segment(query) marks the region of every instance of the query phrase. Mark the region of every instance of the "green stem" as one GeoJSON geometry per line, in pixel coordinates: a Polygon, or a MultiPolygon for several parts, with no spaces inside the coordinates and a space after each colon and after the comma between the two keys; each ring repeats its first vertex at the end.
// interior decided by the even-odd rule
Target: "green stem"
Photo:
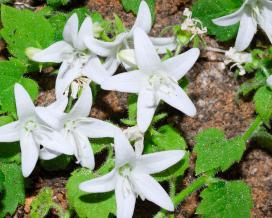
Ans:
{"type": "Polygon", "coordinates": [[[247,142],[253,135],[261,125],[262,124],[262,120],[260,116],[258,115],[247,131],[246,131],[242,137],[245,142],[247,142]]]}
{"type": "Polygon", "coordinates": [[[179,55],[181,51],[183,46],[180,44],[178,44],[178,46],[175,52],[175,55],[173,56],[175,56],[179,55]]]}
{"type": "Polygon", "coordinates": [[[202,177],[197,178],[193,183],[178,194],[174,197],[173,201],[175,206],[176,206],[186,199],[189,195],[196,191],[206,184],[209,178],[210,177],[204,176],[200,176],[202,177]]]}
{"type": "Polygon", "coordinates": [[[266,77],[268,78],[270,75],[268,71],[265,66],[261,66],[261,68],[266,77]]]}

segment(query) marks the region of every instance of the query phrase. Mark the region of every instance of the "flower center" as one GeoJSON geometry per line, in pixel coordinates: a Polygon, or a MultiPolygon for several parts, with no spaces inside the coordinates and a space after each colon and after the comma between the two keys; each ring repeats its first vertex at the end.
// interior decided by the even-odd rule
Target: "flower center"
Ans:
{"type": "Polygon", "coordinates": [[[33,119],[29,119],[31,120],[26,121],[24,125],[24,130],[27,132],[31,132],[35,131],[38,127],[38,126],[37,122],[33,119]]]}
{"type": "Polygon", "coordinates": [[[253,1],[249,1],[248,4],[249,5],[251,6],[252,10],[252,15],[256,21],[257,17],[260,17],[261,11],[260,13],[259,0],[251,0],[253,1]]]}
{"type": "Polygon", "coordinates": [[[128,164],[125,165],[119,168],[118,173],[119,171],[120,176],[124,177],[123,178],[122,183],[122,192],[124,197],[126,197],[132,193],[133,191],[134,193],[132,183],[130,181],[130,177],[132,169],[132,167],[128,164]]]}
{"type": "Polygon", "coordinates": [[[73,131],[76,127],[76,121],[72,120],[68,120],[66,123],[65,121],[64,128],[67,132],[69,132],[73,131]]]}
{"type": "Polygon", "coordinates": [[[174,91],[177,84],[177,81],[173,78],[172,78],[164,73],[154,73],[149,77],[148,82],[153,91],[159,91],[166,93],[164,94],[168,94],[172,91],[174,91]]]}

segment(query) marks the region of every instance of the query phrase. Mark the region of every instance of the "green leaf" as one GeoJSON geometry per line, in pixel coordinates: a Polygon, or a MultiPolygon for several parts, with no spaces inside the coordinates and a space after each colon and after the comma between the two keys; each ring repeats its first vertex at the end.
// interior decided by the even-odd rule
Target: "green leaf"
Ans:
{"type": "Polygon", "coordinates": [[[253,138],[252,136],[251,140],[253,144],[257,144],[261,147],[268,150],[268,151],[272,152],[272,137],[271,133],[270,133],[263,127],[258,130],[258,131],[254,133],[253,138]]]}
{"type": "MultiPolygon", "coordinates": [[[[135,14],[139,13],[138,12],[139,7],[142,0],[121,0],[123,6],[126,12],[130,12],[131,11],[135,14]]],[[[155,20],[155,0],[145,0],[148,5],[150,9],[153,21],[155,20]]]]}
{"type": "Polygon", "coordinates": [[[1,170],[0,173],[0,202],[2,197],[2,193],[4,190],[4,185],[5,177],[3,173],[2,172],[1,170]]]}
{"type": "Polygon", "coordinates": [[[201,196],[202,200],[198,208],[196,213],[201,215],[201,217],[206,218],[250,218],[250,210],[253,206],[253,203],[251,195],[251,191],[249,187],[245,183],[241,181],[234,181],[230,182],[220,181],[221,182],[211,184],[208,188],[201,192],[200,196],[201,196]]]}
{"type": "Polygon", "coordinates": [[[216,39],[220,41],[227,41],[234,38],[236,35],[238,30],[239,24],[227,27],[223,27],[215,25],[212,21],[212,19],[218,18],[232,13],[238,9],[239,9],[243,2],[242,0],[197,0],[193,5],[192,9],[193,17],[197,18],[202,22],[204,26],[208,28],[208,34],[213,35],[215,35],[216,39]]]}
{"type": "Polygon", "coordinates": [[[61,155],[51,160],[41,160],[40,163],[43,168],[47,171],[58,171],[67,169],[67,168],[74,158],[73,156],[63,155],[61,155]]]}
{"type": "Polygon", "coordinates": [[[67,189],[67,193],[68,201],[70,205],[76,212],[79,217],[84,217],[91,218],[95,217],[104,218],[108,218],[108,214],[115,214],[116,209],[115,196],[113,192],[103,193],[92,194],[86,193],[82,191],[78,188],[79,184],[83,182],[94,178],[93,173],[89,170],[83,168],[73,172],[71,177],[69,179],[66,187],[67,189]]]}
{"type": "Polygon", "coordinates": [[[19,164],[21,163],[21,159],[20,146],[18,142],[14,142],[16,143],[0,143],[0,163],[15,163],[19,164]]]}
{"type": "Polygon", "coordinates": [[[272,90],[269,88],[264,86],[259,89],[258,90],[255,95],[254,98],[255,105],[256,107],[256,111],[261,117],[263,121],[267,124],[269,124],[270,119],[272,115],[272,90]]]}
{"type": "Polygon", "coordinates": [[[0,61],[0,100],[1,110],[5,112],[16,113],[16,108],[14,94],[14,87],[15,83],[19,83],[24,86],[24,87],[28,92],[33,100],[38,96],[38,87],[37,83],[33,80],[32,79],[24,78],[23,76],[26,71],[25,67],[22,63],[15,59],[11,59],[10,61],[0,61]]]}
{"type": "Polygon", "coordinates": [[[247,82],[243,83],[239,89],[238,92],[244,96],[245,96],[260,88],[262,86],[266,85],[266,78],[263,74],[262,72],[257,72],[255,75],[255,77],[247,82]]]}
{"type": "Polygon", "coordinates": [[[114,14],[115,21],[116,31],[116,35],[120,34],[121,33],[126,32],[126,29],[122,21],[118,15],[114,14]]]}
{"type": "Polygon", "coordinates": [[[10,164],[0,163],[0,170],[4,175],[5,176],[4,187],[5,192],[0,202],[0,217],[5,217],[8,212],[11,216],[14,213],[18,205],[20,205],[24,204],[25,200],[24,179],[21,172],[21,168],[16,164],[10,164]]]}
{"type": "Polygon", "coordinates": [[[98,138],[96,139],[91,139],[90,142],[91,145],[94,153],[95,154],[102,152],[104,149],[109,148],[111,149],[112,147],[113,139],[111,138],[98,138]]]}
{"type": "MultiPolygon", "coordinates": [[[[157,133],[152,134],[151,136],[147,136],[145,140],[145,146],[144,153],[150,153],[162,151],[173,150],[185,150],[187,147],[185,140],[181,136],[177,131],[176,129],[169,125],[165,125],[160,128],[157,133]]],[[[189,153],[186,153],[186,154],[182,160],[175,164],[175,165],[160,173],[155,174],[154,177],[159,181],[164,181],[172,179],[183,175],[185,171],[189,166],[189,153]]]]}
{"type": "Polygon", "coordinates": [[[30,218],[39,218],[46,217],[46,216],[54,203],[52,199],[53,195],[53,190],[50,188],[43,188],[39,193],[36,198],[32,201],[31,206],[30,218]]]}
{"type": "Polygon", "coordinates": [[[54,7],[58,7],[63,6],[68,4],[70,0],[46,0],[47,4],[50,6],[54,7]]]}
{"type": "Polygon", "coordinates": [[[121,119],[121,123],[122,122],[127,125],[136,125],[137,121],[136,123],[137,109],[137,102],[138,96],[135,94],[130,94],[128,97],[128,118],[126,119],[121,119]]]}
{"type": "Polygon", "coordinates": [[[216,129],[212,128],[203,131],[196,136],[196,144],[194,148],[194,152],[197,153],[197,157],[195,170],[197,175],[214,170],[223,171],[227,170],[230,166],[236,162],[239,162],[246,148],[244,140],[239,136],[226,141],[223,131],[216,129]]]}
{"type": "Polygon", "coordinates": [[[49,21],[44,18],[41,14],[37,13],[27,10],[20,10],[3,5],[1,7],[1,19],[3,27],[1,34],[3,38],[8,44],[7,48],[11,54],[29,66],[29,70],[38,70],[38,64],[31,62],[28,58],[25,53],[26,48],[30,47],[45,48],[52,44],[54,41],[54,29],[51,25],[49,21]]]}

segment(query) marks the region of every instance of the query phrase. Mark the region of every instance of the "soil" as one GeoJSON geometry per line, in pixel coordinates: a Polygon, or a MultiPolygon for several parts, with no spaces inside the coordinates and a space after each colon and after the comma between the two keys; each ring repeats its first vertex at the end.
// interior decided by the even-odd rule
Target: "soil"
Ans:
{"type": "MultiPolygon", "coordinates": [[[[255,116],[253,104],[249,101],[237,98],[237,90],[239,83],[224,65],[222,61],[222,55],[217,53],[203,51],[200,59],[193,69],[188,74],[190,84],[188,90],[189,95],[197,107],[198,113],[196,117],[192,118],[187,117],[177,111],[170,108],[166,108],[170,115],[167,121],[175,126],[186,139],[191,150],[194,144],[194,138],[197,133],[202,130],[209,127],[216,127],[225,131],[227,137],[232,137],[243,133],[248,127],[255,116]]],[[[252,189],[254,204],[251,217],[258,218],[272,217],[272,177],[271,173],[272,165],[272,155],[256,145],[251,144],[240,163],[235,165],[229,170],[220,176],[232,180],[241,179],[247,183],[252,189]]],[[[66,209],[67,206],[65,185],[71,169],[61,175],[37,170],[31,177],[33,186],[28,190],[26,202],[24,206],[19,207],[15,217],[28,217],[30,210],[30,204],[34,197],[42,187],[52,187],[54,191],[54,199],[66,209]]],[[[91,115],[100,119],[107,119],[116,120],[121,117],[126,113],[127,105],[127,95],[122,93],[101,91],[98,96],[96,103],[91,111],[91,115]]],[[[185,6],[191,4],[189,0],[156,0],[156,11],[157,17],[151,34],[158,34],[165,27],[170,25],[179,23],[180,17],[185,6]]],[[[133,23],[135,18],[131,13],[125,13],[122,8],[121,3],[117,0],[91,0],[85,3],[88,8],[93,11],[98,11],[103,14],[106,18],[112,19],[114,13],[118,14],[129,28],[133,23]]],[[[197,217],[194,214],[199,202],[199,193],[195,193],[183,202],[175,211],[176,217],[181,218],[197,217]]],[[[38,105],[46,105],[55,100],[52,82],[52,77],[45,75],[40,81],[43,89],[37,101],[38,105]]],[[[142,204],[140,200],[136,205],[135,218],[150,217],[154,214],[157,208],[148,203],[142,204]]],[[[191,183],[195,178],[193,169],[195,156],[191,158],[191,167],[187,171],[184,179],[180,185],[181,189],[191,183]]],[[[207,36],[206,40],[209,46],[214,47],[220,46],[212,39],[207,36]]],[[[220,45],[223,50],[225,45],[220,45]]]]}

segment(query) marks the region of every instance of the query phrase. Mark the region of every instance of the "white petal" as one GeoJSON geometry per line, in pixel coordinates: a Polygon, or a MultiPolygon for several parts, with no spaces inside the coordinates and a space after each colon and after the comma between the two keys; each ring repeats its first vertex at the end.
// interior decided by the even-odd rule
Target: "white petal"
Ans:
{"type": "Polygon", "coordinates": [[[153,38],[155,37],[150,37],[150,38],[152,42],[155,47],[158,54],[165,54],[168,50],[171,51],[175,50],[177,46],[176,39],[175,37],[161,37],[153,38]]]}
{"type": "Polygon", "coordinates": [[[161,61],[159,56],[156,51],[156,50],[151,41],[147,35],[143,30],[139,28],[135,28],[134,33],[134,43],[136,59],[137,64],[140,70],[147,73],[151,73],[155,70],[159,69],[161,65],[161,61]]]}
{"type": "Polygon", "coordinates": [[[133,32],[137,27],[143,29],[147,34],[151,31],[152,25],[152,19],[150,10],[148,5],[145,1],[141,1],[141,4],[140,4],[136,20],[135,21],[134,26],[132,28],[131,32],[133,32]]]}
{"type": "Polygon", "coordinates": [[[60,155],[61,155],[60,153],[52,151],[52,150],[44,148],[43,148],[41,149],[40,150],[39,155],[40,159],[45,160],[51,160],[59,156],[60,155]]]}
{"type": "Polygon", "coordinates": [[[39,154],[39,147],[40,147],[35,141],[32,134],[30,133],[26,134],[23,134],[20,139],[21,155],[22,172],[24,177],[28,177],[32,172],[37,162],[39,154]]]}
{"type": "Polygon", "coordinates": [[[53,44],[47,48],[35,54],[32,58],[33,61],[40,62],[45,62],[60,63],[64,61],[65,57],[66,56],[70,53],[73,52],[73,48],[66,42],[64,41],[60,41],[53,44]]]}
{"type": "Polygon", "coordinates": [[[150,125],[154,115],[159,102],[157,99],[154,99],[155,97],[153,92],[148,90],[147,90],[144,89],[139,92],[137,104],[137,124],[141,132],[145,132],[148,128],[150,125]]]}
{"type": "Polygon", "coordinates": [[[62,98],[65,92],[69,87],[73,80],[74,80],[79,77],[80,77],[80,70],[81,66],[78,64],[75,65],[75,66],[64,73],[62,74],[64,75],[58,74],[56,81],[56,84],[55,88],[56,96],[57,99],[62,98]]]}
{"type": "Polygon", "coordinates": [[[168,74],[176,79],[177,81],[181,79],[193,66],[197,60],[200,54],[200,50],[197,48],[193,48],[188,51],[184,53],[169,59],[163,62],[163,67],[168,74]]]}
{"type": "Polygon", "coordinates": [[[174,211],[174,206],[172,201],[167,193],[155,179],[148,175],[144,174],[133,173],[133,183],[136,189],[136,190],[148,200],[169,211],[174,211]]]}
{"type": "Polygon", "coordinates": [[[57,100],[48,106],[46,107],[49,109],[55,111],[64,112],[68,103],[68,99],[67,96],[63,96],[63,97],[57,100]]]}
{"type": "Polygon", "coordinates": [[[74,135],[78,151],[78,160],[81,165],[81,166],[91,169],[89,170],[93,170],[95,165],[95,161],[93,151],[89,141],[87,137],[83,135],[78,132],[75,132],[74,135]]]}
{"type": "MultiPolygon", "coordinates": [[[[260,26],[266,34],[272,44],[272,26],[271,22],[272,18],[272,9],[269,9],[265,7],[266,8],[263,8],[261,12],[261,16],[259,17],[258,18],[258,22],[260,26]]],[[[272,3],[271,4],[272,6],[272,3]]]]}
{"type": "Polygon", "coordinates": [[[19,122],[17,121],[10,123],[0,127],[0,142],[12,142],[19,141],[19,122]]]}
{"type": "Polygon", "coordinates": [[[272,10],[272,1],[270,0],[262,0],[262,4],[269,9],[272,10]]]}
{"type": "Polygon", "coordinates": [[[134,49],[124,49],[120,51],[117,56],[120,61],[121,61],[123,65],[128,65],[130,68],[137,69],[137,65],[136,60],[135,53],[134,49]]]}
{"type": "Polygon", "coordinates": [[[108,192],[114,190],[116,183],[116,171],[114,170],[109,173],[103,176],[93,179],[89,181],[84,182],[79,185],[79,189],[80,189],[83,191],[93,193],[99,193],[108,192]]]}
{"type": "Polygon", "coordinates": [[[63,33],[63,37],[65,41],[71,44],[75,45],[77,40],[78,40],[78,27],[79,23],[77,14],[75,12],[68,20],[66,24],[65,25],[63,33]]]}
{"type": "Polygon", "coordinates": [[[116,136],[114,140],[115,158],[115,165],[116,167],[120,167],[130,162],[132,162],[135,160],[136,156],[134,151],[130,143],[124,134],[120,131],[116,136]]]}
{"type": "Polygon", "coordinates": [[[34,104],[33,104],[32,100],[27,92],[21,84],[16,83],[14,88],[15,98],[16,102],[17,114],[19,118],[20,119],[34,114],[35,108],[34,104]]]}
{"type": "Polygon", "coordinates": [[[35,141],[46,148],[59,153],[70,155],[74,154],[74,151],[71,145],[70,144],[64,137],[61,133],[53,130],[53,129],[42,127],[40,127],[40,129],[35,131],[34,135],[35,139],[35,141]]]}
{"type": "Polygon", "coordinates": [[[85,38],[89,37],[93,35],[93,26],[91,18],[88,15],[83,22],[79,31],[78,36],[78,44],[80,45],[76,46],[82,49],[85,49],[86,47],[84,42],[85,38]]]}
{"type": "Polygon", "coordinates": [[[233,25],[239,22],[240,21],[242,16],[244,12],[245,6],[247,4],[248,0],[245,1],[243,5],[242,5],[240,9],[233,13],[216,19],[211,20],[217,25],[222,26],[228,26],[233,25]]]}
{"type": "Polygon", "coordinates": [[[112,77],[103,82],[101,88],[107,90],[112,90],[124,92],[133,93],[137,93],[140,91],[141,85],[143,81],[146,77],[147,76],[140,71],[138,70],[134,70],[136,71],[131,71],[126,73],[122,73],[112,77]]]}
{"type": "Polygon", "coordinates": [[[107,58],[106,59],[103,65],[104,65],[105,68],[110,75],[113,75],[117,70],[120,64],[120,61],[116,58],[116,54],[115,56],[111,56],[107,58]]]}
{"type": "Polygon", "coordinates": [[[125,193],[124,192],[125,188],[124,186],[124,182],[123,178],[119,178],[117,181],[116,187],[115,190],[115,194],[117,206],[117,217],[120,218],[132,218],[134,211],[136,201],[136,197],[134,193],[132,191],[125,193]]]}
{"type": "Polygon", "coordinates": [[[166,92],[159,91],[159,95],[162,100],[173,107],[189,116],[193,117],[194,116],[196,115],[196,109],[193,103],[182,88],[178,85],[176,85],[175,90],[171,91],[168,92],[170,93],[164,93],[166,92]]]}
{"type": "Polygon", "coordinates": [[[152,174],[157,173],[163,171],[168,168],[180,161],[184,156],[185,155],[185,151],[179,150],[170,150],[172,151],[167,151],[159,152],[148,154],[143,155],[138,158],[137,159],[137,163],[136,168],[137,172],[140,172],[148,174],[152,174]]]}
{"type": "Polygon", "coordinates": [[[85,75],[96,83],[98,84],[102,84],[106,79],[110,78],[113,74],[113,73],[108,71],[101,63],[99,58],[98,57],[94,57],[93,59],[92,57],[85,67],[84,71],[86,72],[85,75]]]}
{"type": "Polygon", "coordinates": [[[69,117],[88,117],[90,113],[92,104],[92,94],[91,89],[89,86],[89,84],[86,84],[83,88],[82,94],[81,95],[69,113],[69,117]]]}
{"type": "Polygon", "coordinates": [[[104,121],[93,118],[87,118],[83,120],[78,124],[76,129],[80,132],[86,136],[87,136],[90,138],[101,138],[110,137],[114,138],[115,137],[118,132],[119,134],[120,129],[112,124],[104,121]]]}
{"type": "Polygon", "coordinates": [[[250,44],[257,30],[257,23],[251,15],[250,12],[246,12],[248,13],[244,13],[242,17],[241,16],[240,26],[236,40],[235,45],[235,47],[238,51],[242,51],[246,49],[250,44]]]}

